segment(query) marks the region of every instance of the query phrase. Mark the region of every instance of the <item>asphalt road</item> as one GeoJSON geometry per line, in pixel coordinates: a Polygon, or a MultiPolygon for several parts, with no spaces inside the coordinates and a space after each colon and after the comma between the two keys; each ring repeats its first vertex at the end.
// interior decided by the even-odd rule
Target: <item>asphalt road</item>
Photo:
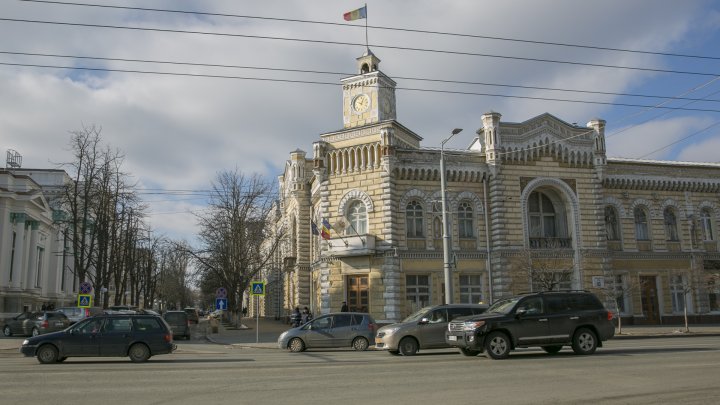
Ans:
{"type": "Polygon", "coordinates": [[[69,359],[63,364],[44,365],[13,352],[0,352],[0,403],[5,404],[238,404],[435,404],[468,403],[529,404],[603,403],[622,404],[662,404],[667,403],[704,404],[720,402],[717,372],[720,361],[720,340],[716,337],[698,337],[690,339],[667,338],[610,341],[593,356],[576,356],[567,348],[553,357],[539,350],[527,349],[513,352],[508,360],[497,361],[481,356],[465,357],[452,350],[426,351],[412,357],[392,356],[385,352],[338,350],[310,351],[296,354],[274,349],[251,349],[202,343],[198,341],[180,342],[176,354],[153,357],[145,364],[134,364],[125,358],[69,359]]]}

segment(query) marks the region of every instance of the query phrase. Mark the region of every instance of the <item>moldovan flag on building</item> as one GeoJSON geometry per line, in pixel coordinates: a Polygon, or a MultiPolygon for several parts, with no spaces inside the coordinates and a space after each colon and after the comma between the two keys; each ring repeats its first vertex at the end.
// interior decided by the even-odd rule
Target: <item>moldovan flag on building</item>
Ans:
{"type": "Polygon", "coordinates": [[[330,239],[330,229],[332,229],[332,228],[330,224],[327,220],[328,219],[323,219],[322,223],[322,227],[321,234],[322,238],[327,240],[330,239]]]}
{"type": "Polygon", "coordinates": [[[343,17],[345,21],[351,21],[359,19],[362,19],[367,17],[367,11],[366,6],[364,6],[360,8],[346,13],[344,13],[343,17]]]}
{"type": "Polygon", "coordinates": [[[316,236],[320,235],[320,231],[319,231],[317,226],[315,222],[313,221],[311,221],[311,226],[312,234],[316,236]]]}

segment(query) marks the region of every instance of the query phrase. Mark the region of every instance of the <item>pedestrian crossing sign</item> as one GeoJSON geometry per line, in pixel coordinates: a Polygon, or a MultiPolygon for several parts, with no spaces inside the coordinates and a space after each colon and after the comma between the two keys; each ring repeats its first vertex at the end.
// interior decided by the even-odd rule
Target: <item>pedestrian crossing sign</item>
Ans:
{"type": "Polygon", "coordinates": [[[261,281],[255,281],[251,283],[251,291],[252,295],[257,296],[264,296],[265,294],[265,282],[261,281]]]}
{"type": "Polygon", "coordinates": [[[81,308],[90,308],[92,305],[92,295],[88,294],[79,294],[78,297],[78,304],[77,306],[81,308]]]}

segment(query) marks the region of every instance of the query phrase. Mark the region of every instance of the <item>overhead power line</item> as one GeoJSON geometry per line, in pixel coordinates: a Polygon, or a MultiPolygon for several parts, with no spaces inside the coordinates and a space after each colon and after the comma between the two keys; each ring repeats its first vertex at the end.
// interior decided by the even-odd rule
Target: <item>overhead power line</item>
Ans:
{"type": "MultiPolygon", "coordinates": [[[[148,74],[170,76],[183,76],[201,78],[211,78],[226,79],[249,80],[284,83],[306,84],[336,86],[340,86],[342,84],[331,82],[254,77],[187,73],[149,71],[143,70],[121,69],[50,65],[30,64],[0,62],[0,65],[13,66],[57,69],[80,70],[142,74],[148,74]]],[[[595,101],[589,100],[578,100],[554,98],[500,94],[451,90],[428,89],[404,87],[395,87],[396,90],[465,95],[476,96],[496,97],[548,101],[615,106],[627,107],[650,108],[703,112],[711,112],[715,113],[720,112],[718,109],[688,108],[680,107],[658,106],[639,104],[595,101]]]]}
{"type": "Polygon", "coordinates": [[[21,0],[19,1],[69,6],[78,6],[128,10],[197,15],[219,17],[225,17],[290,22],[311,24],[368,28],[381,30],[428,34],[491,40],[553,46],[630,53],[686,58],[720,60],[720,57],[662,52],[597,46],[523,39],[472,34],[456,33],[437,31],[369,25],[365,26],[353,24],[313,20],[309,20],[282,18],[222,13],[215,13],[185,10],[179,10],[123,6],[42,0],[21,0]]]}
{"type": "Polygon", "coordinates": [[[123,26],[97,24],[75,23],[54,21],[6,18],[0,18],[0,21],[82,27],[115,29],[137,31],[144,31],[168,33],[176,33],[217,36],[296,42],[332,45],[357,46],[420,52],[493,58],[545,63],[562,64],[614,69],[642,71],[661,73],[706,76],[719,76],[720,73],[686,71],[614,65],[589,63],[585,62],[567,61],[524,57],[467,52],[425,48],[406,47],[385,45],[322,40],[318,40],[243,34],[170,29],[123,26]]]}
{"type": "MultiPolygon", "coordinates": [[[[106,61],[185,66],[240,69],[285,72],[352,76],[357,73],[309,70],[240,65],[219,64],[188,62],[122,58],[116,58],[55,54],[5,51],[0,51],[0,54],[27,56],[106,61]]],[[[432,82],[447,84],[473,85],[538,90],[605,95],[674,100],[684,100],[714,102],[720,102],[718,99],[707,99],[672,96],[653,95],[630,93],[606,92],[602,91],[558,88],[536,86],[516,85],[456,80],[397,76],[393,75],[393,79],[432,82]]]]}

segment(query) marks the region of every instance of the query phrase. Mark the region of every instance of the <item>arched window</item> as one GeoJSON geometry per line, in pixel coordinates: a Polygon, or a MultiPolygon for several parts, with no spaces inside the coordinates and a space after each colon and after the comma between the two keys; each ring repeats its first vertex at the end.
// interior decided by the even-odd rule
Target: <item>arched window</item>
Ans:
{"type": "Polygon", "coordinates": [[[436,239],[441,239],[443,235],[442,223],[442,219],[438,216],[436,216],[433,220],[433,238],[436,239]]]}
{"type": "Polygon", "coordinates": [[[704,241],[713,241],[714,239],[712,228],[712,220],[711,211],[706,208],[701,211],[700,218],[700,223],[702,235],[704,241]]]}
{"type": "Polygon", "coordinates": [[[412,200],[407,204],[406,209],[406,216],[407,238],[421,238],[425,236],[423,231],[424,227],[423,222],[423,208],[421,204],[416,200],[412,200]]]}
{"type": "Polygon", "coordinates": [[[637,240],[645,241],[650,240],[649,235],[648,229],[647,216],[645,210],[641,207],[636,207],[634,210],[634,215],[636,235],[637,240]]]}
{"type": "Polygon", "coordinates": [[[609,205],[605,207],[605,224],[606,234],[607,240],[614,240],[612,241],[620,240],[619,226],[618,222],[617,213],[614,207],[609,205]]]}
{"type": "Polygon", "coordinates": [[[349,204],[346,216],[349,226],[345,230],[345,235],[354,235],[356,231],[358,235],[367,233],[367,213],[365,205],[362,201],[356,200],[349,204]]]}
{"type": "Polygon", "coordinates": [[[458,211],[459,238],[474,238],[473,221],[473,213],[472,206],[467,202],[463,202],[459,204],[458,211]]]}
{"type": "Polygon", "coordinates": [[[672,208],[669,207],[664,210],[664,223],[666,234],[667,241],[678,241],[677,223],[675,214],[672,208]]]}
{"type": "Polygon", "coordinates": [[[557,237],[556,226],[556,216],[554,207],[552,201],[544,193],[536,191],[530,194],[528,204],[529,208],[530,238],[544,238],[557,237]]]}

